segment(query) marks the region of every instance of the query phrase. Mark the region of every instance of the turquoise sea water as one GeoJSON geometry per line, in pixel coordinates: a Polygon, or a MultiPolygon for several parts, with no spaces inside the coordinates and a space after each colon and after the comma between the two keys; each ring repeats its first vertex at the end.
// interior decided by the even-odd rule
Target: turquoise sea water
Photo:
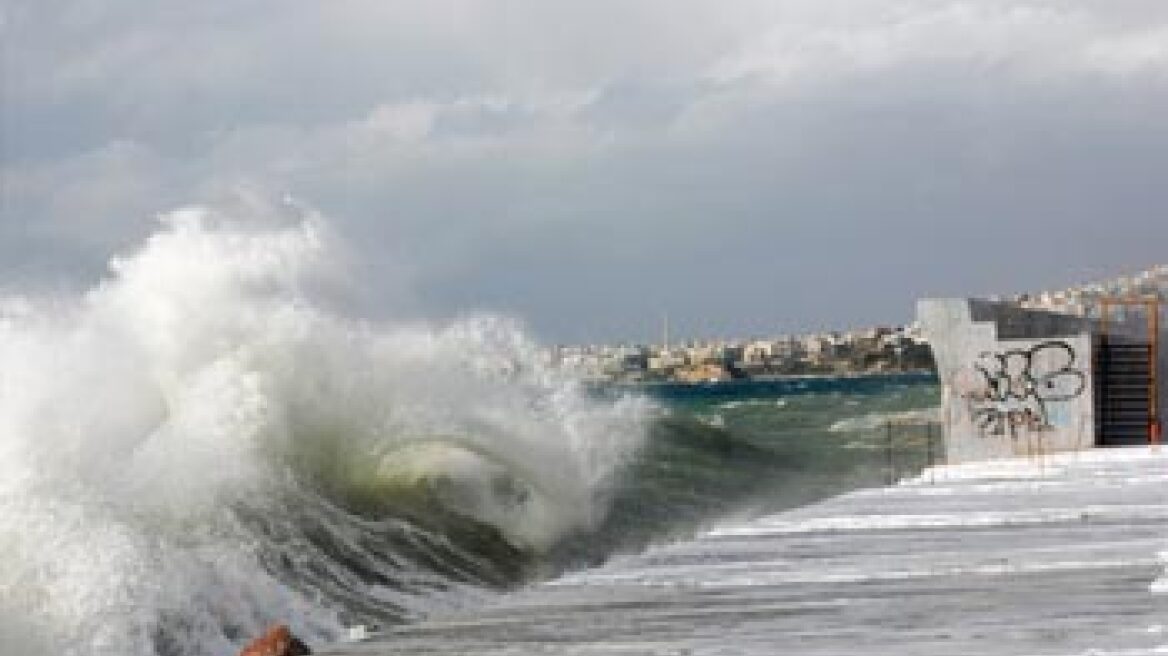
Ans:
{"type": "MultiPolygon", "coordinates": [[[[912,476],[930,461],[927,424],[935,418],[940,391],[932,375],[902,375],[614,388],[594,390],[601,396],[644,395],[652,399],[655,408],[645,444],[612,483],[605,515],[598,525],[566,535],[551,549],[543,553],[495,552],[492,557],[512,560],[512,578],[492,588],[506,598],[524,588],[574,573],[585,573],[618,556],[630,556],[665,544],[684,544],[702,532],[795,507],[860,488],[884,486],[891,477],[912,476]]],[[[433,641],[411,642],[411,648],[447,654],[447,637],[436,633],[433,641]]],[[[469,614],[494,603],[489,596],[453,606],[469,614]]],[[[939,459],[939,431],[933,431],[934,459],[939,459]]],[[[409,618],[440,620],[442,614],[409,618]]]]}
{"type": "MultiPolygon", "coordinates": [[[[666,415],[655,427],[648,447],[635,464],[628,480],[643,494],[652,494],[644,489],[670,479],[712,507],[699,512],[704,521],[717,521],[719,512],[760,513],[798,505],[855,488],[883,484],[891,478],[914,474],[930,460],[940,459],[940,432],[927,426],[935,420],[941,396],[935,378],[929,373],[831,378],[798,378],[782,380],[648,386],[640,390],[663,403],[666,415]],[[679,477],[675,471],[680,467],[686,472],[679,477]]],[[[684,499],[674,498],[664,504],[677,508],[685,505],[684,499]]],[[[622,509],[618,500],[612,512],[619,514],[622,509]]]]}

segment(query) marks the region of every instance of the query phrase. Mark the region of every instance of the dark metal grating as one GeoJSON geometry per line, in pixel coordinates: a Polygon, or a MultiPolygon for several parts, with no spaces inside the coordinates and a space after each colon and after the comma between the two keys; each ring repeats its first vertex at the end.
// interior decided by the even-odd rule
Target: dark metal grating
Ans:
{"type": "Polygon", "coordinates": [[[1147,343],[1117,342],[1103,339],[1096,353],[1096,402],[1097,442],[1099,446],[1130,446],[1147,444],[1149,440],[1149,427],[1154,417],[1150,402],[1153,377],[1151,368],[1152,346],[1147,343]]]}

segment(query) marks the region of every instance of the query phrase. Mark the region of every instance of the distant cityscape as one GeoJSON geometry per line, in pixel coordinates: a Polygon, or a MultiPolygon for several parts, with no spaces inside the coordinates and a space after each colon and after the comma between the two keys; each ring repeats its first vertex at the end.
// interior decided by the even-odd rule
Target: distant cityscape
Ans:
{"type": "Polygon", "coordinates": [[[1019,294],[997,299],[1015,302],[1028,309],[1042,309],[1091,318],[1097,316],[1100,300],[1104,298],[1127,298],[1136,297],[1155,298],[1164,303],[1168,298],[1168,264],[1157,265],[1133,275],[1116,277],[1102,282],[1088,283],[1056,291],[1049,291],[1019,294]]]}
{"type": "Polygon", "coordinates": [[[915,325],[894,327],[876,327],[847,332],[831,332],[802,335],[787,335],[765,338],[689,341],[674,344],[557,346],[552,350],[551,357],[556,364],[571,369],[592,380],[622,382],[719,382],[737,379],[759,379],[803,375],[838,375],[859,373],[926,371],[933,367],[931,352],[915,325]]]}
{"type": "MultiPolygon", "coordinates": [[[[588,380],[611,382],[669,382],[690,383],[819,375],[849,375],[902,372],[924,372],[934,370],[933,354],[916,323],[898,326],[879,326],[849,331],[734,339],[669,341],[666,330],[659,344],[583,345],[562,345],[551,348],[548,356],[555,364],[575,371],[588,380]]],[[[1142,296],[1168,300],[1168,265],[1158,265],[1136,274],[1059,290],[995,297],[1031,309],[1042,309],[1081,316],[1094,316],[1102,298],[1142,296]]]]}

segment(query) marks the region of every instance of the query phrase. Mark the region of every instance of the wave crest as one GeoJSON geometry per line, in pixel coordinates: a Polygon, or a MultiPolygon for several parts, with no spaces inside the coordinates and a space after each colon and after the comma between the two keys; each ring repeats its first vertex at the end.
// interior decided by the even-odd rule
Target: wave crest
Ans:
{"type": "Polygon", "coordinates": [[[441,325],[370,323],[333,313],[313,294],[333,281],[335,242],[319,215],[284,207],[285,219],[254,224],[207,208],[187,208],[164,216],[163,227],[132,254],[112,261],[110,277],[76,298],[11,297],[0,303],[0,551],[0,605],[19,609],[10,623],[47,652],[94,655],[229,653],[242,639],[275,618],[290,620],[308,637],[335,638],[348,620],[404,614],[458,580],[489,579],[493,551],[546,551],[564,535],[594,526],[605,514],[611,480],[644,441],[646,404],[632,397],[606,401],[585,393],[575,379],[544,364],[538,350],[513,320],[481,315],[441,325]]]}

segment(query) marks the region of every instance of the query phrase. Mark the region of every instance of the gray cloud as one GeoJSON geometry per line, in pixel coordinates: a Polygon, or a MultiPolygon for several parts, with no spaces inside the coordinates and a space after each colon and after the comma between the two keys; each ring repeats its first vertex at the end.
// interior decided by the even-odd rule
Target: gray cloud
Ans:
{"type": "Polygon", "coordinates": [[[329,215],[365,261],[372,286],[397,299],[402,283],[414,288],[413,312],[443,316],[470,308],[496,308],[520,314],[550,340],[646,338],[666,310],[682,332],[703,333],[765,332],[907,319],[915,295],[984,293],[1058,284],[1143,266],[1162,258],[1168,190],[1159,182],[1168,154],[1168,8],[1159,2],[901,1],[663,2],[374,2],[111,3],[76,0],[23,4],[4,10],[4,142],[0,274],[94,276],[107,256],[146,234],[157,211],[213,197],[239,184],[295,195],[329,215]]]}

